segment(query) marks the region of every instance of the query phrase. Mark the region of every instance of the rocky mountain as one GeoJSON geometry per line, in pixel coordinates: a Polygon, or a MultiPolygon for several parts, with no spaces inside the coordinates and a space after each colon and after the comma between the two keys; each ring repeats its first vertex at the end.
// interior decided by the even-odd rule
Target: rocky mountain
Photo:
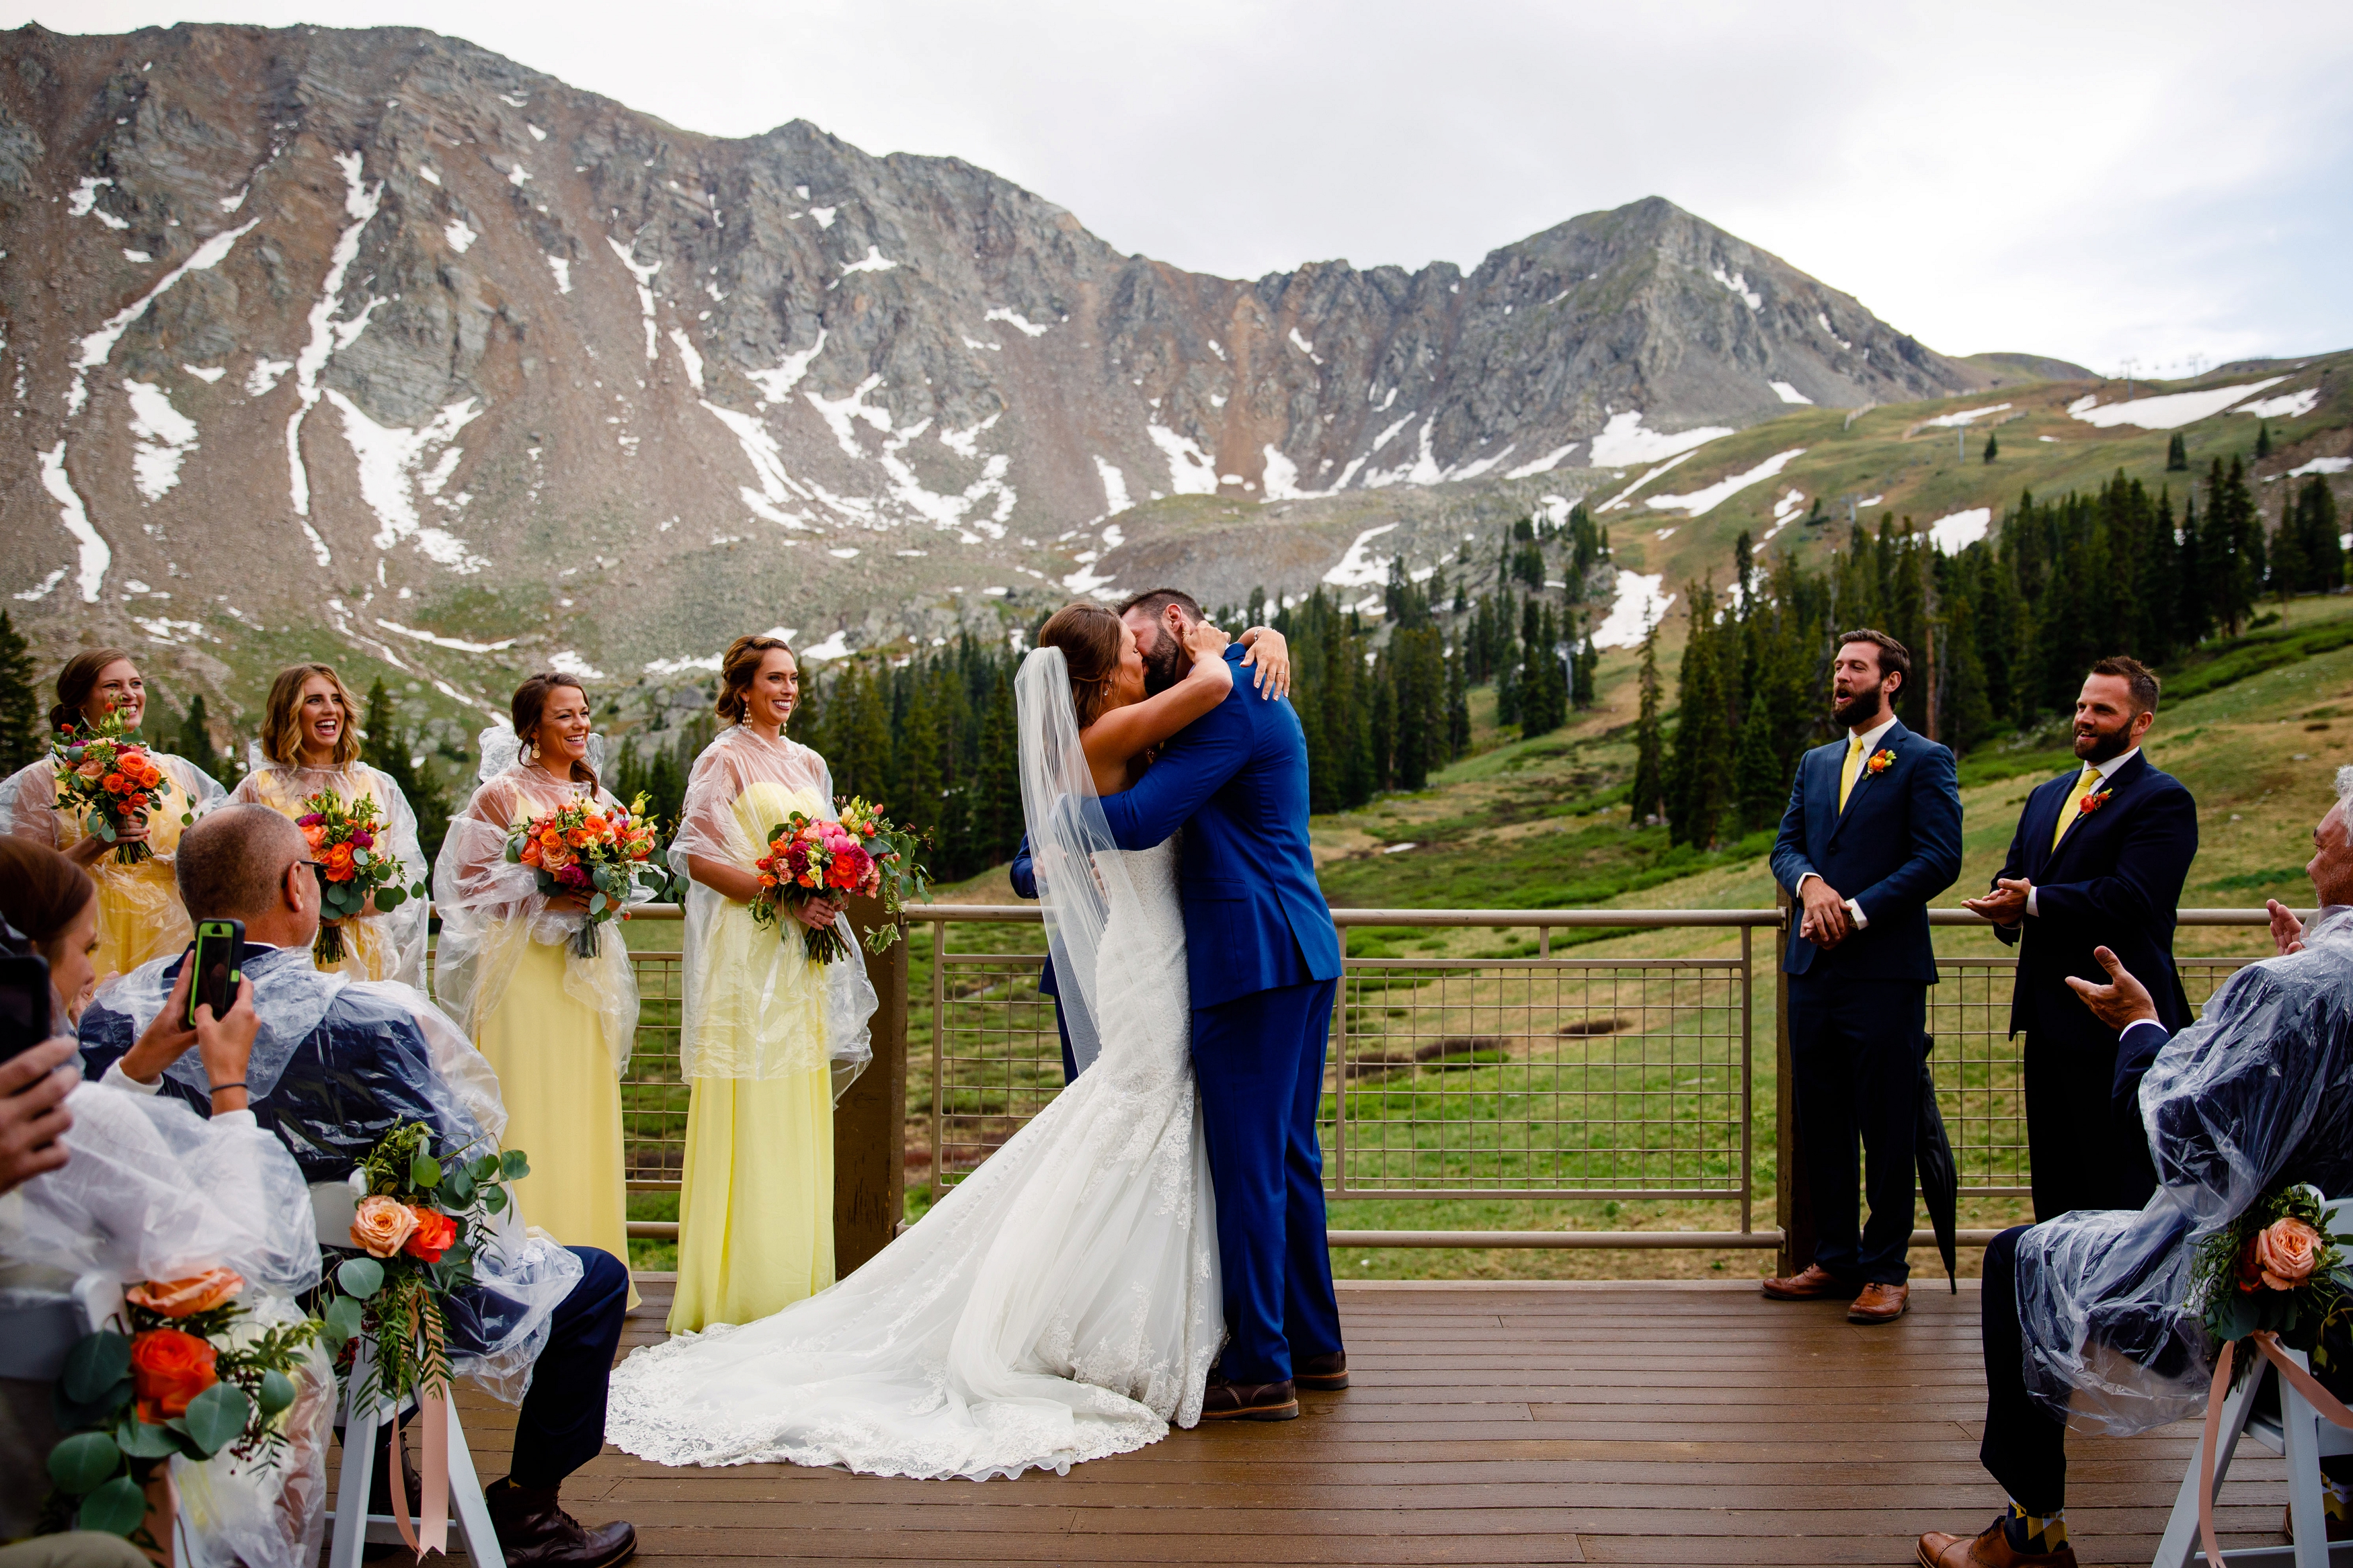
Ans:
{"type": "MultiPolygon", "coordinates": [[[[1347,548],[1329,529],[1285,537],[1286,501],[1337,495],[1358,522],[1382,510],[1454,520],[1446,494],[1583,493],[1585,470],[1657,462],[1800,404],[1852,407],[1983,387],[1989,372],[1936,354],[1836,290],[1659,198],[1573,219],[1461,269],[1319,263],[1242,282],[1116,252],[1057,205],[958,159],[867,154],[802,121],[735,142],[689,133],[460,41],[419,31],[187,26],[113,37],[65,37],[31,26],[0,37],[0,371],[19,437],[0,452],[0,591],[47,645],[100,636],[172,645],[199,676],[227,646],[315,646],[319,629],[474,701],[467,658],[496,653],[632,673],[707,657],[733,630],[785,624],[824,652],[975,624],[1087,590],[1110,591],[1102,552],[1127,542],[1119,514],[1158,497],[1202,497],[1223,576],[1318,575],[1347,548]]],[[[1203,559],[1176,541],[1155,560],[1203,559]]]]}

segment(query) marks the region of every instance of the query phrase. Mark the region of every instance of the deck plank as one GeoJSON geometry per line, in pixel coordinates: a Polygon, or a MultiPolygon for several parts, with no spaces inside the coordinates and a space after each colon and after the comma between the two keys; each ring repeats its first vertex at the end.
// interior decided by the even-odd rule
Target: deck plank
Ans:
{"type": "MultiPolygon", "coordinates": [[[[1976,1529],[2003,1500],[1975,1458],[1983,1409],[1975,1289],[1915,1289],[1911,1317],[1888,1328],[1848,1325],[1837,1303],[1775,1304],[1727,1285],[1342,1283],[1355,1391],[1306,1397],[1301,1421],[1181,1431],[1141,1452],[1007,1483],[923,1482],[768,1465],[667,1469],[608,1448],[566,1485],[566,1505],[586,1521],[628,1517],[638,1527],[643,1560],[660,1568],[748,1568],[753,1563],[1203,1563],[1286,1564],[1909,1563],[1919,1531],[1976,1529]]],[[[2134,1438],[2072,1441],[2070,1532],[2085,1564],[2147,1562],[2197,1435],[2188,1423],[2134,1438]]],[[[2229,1544],[2274,1543],[2285,1489],[2276,1459],[2243,1457],[2216,1517],[2229,1544]]],[[[481,1473],[503,1473],[512,1413],[469,1390],[460,1398],[481,1473]]],[[[670,1285],[647,1278],[623,1350],[659,1341],[670,1285]]]]}

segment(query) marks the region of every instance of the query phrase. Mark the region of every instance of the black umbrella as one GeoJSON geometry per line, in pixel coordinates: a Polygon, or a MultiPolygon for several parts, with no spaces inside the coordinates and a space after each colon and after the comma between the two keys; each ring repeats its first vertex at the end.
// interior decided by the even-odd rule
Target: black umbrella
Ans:
{"type": "Polygon", "coordinates": [[[1919,1079],[1920,1101],[1915,1128],[1915,1160],[1920,1184],[1951,1288],[1956,1295],[1957,1176],[1952,1150],[1937,1103],[1935,1081],[1928,1057],[1933,1048],[1933,1037],[1925,1037],[1919,1079]]]}

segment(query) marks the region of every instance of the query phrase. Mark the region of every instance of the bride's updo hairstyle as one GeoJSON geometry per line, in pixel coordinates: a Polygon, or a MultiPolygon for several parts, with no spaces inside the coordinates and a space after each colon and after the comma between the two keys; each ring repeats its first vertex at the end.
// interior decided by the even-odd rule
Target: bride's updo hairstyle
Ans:
{"type": "Polygon", "coordinates": [[[780,649],[798,659],[785,639],[772,635],[744,636],[735,638],[722,657],[720,689],[714,710],[723,721],[731,725],[742,724],[746,714],[748,693],[767,652],[780,649]]]}
{"type": "Polygon", "coordinates": [[[1038,646],[1061,648],[1066,661],[1076,722],[1082,731],[1092,724],[1103,710],[1118,673],[1123,647],[1123,625],[1118,616],[1102,605],[1082,602],[1069,605],[1050,616],[1038,634],[1038,646]]]}
{"type": "MultiPolygon", "coordinates": [[[[530,676],[517,688],[511,700],[511,722],[520,745],[528,755],[534,756],[536,736],[555,689],[569,689],[581,691],[585,703],[585,690],[577,678],[554,672],[542,672],[530,676]]],[[[572,763],[572,777],[588,782],[593,790],[602,787],[594,769],[585,757],[572,763]]]]}

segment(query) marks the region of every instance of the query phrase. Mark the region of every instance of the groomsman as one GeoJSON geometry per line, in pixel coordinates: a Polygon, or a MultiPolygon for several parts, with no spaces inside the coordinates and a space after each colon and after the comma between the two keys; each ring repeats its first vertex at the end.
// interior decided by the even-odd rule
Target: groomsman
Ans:
{"type": "Polygon", "coordinates": [[[2147,984],[2166,1033],[2179,1033],[2192,1017],[2170,952],[2178,903],[2199,843],[2195,801],[2180,782],[2153,767],[2139,748],[2156,716],[2159,689],[2156,676],[2133,658],[2117,657],[2094,663],[2075,705],[2073,749],[2081,767],[2041,785],[2028,797],[2004,868],[1988,893],[1965,904],[1995,923],[1999,940],[2020,947],[2010,1023],[2011,1037],[2024,1030],[2024,1085],[2035,1218],[2039,1223],[2074,1209],[2139,1209],[2155,1190],[2156,1178],[2136,1105],[2111,1098],[2119,1040],[2069,988],[2069,976],[2104,984],[2107,973],[2093,955],[2103,945],[2147,984]]]}
{"type": "Polygon", "coordinates": [[[1832,670],[1833,715],[1847,735],[1802,757],[1771,859],[1776,878],[1804,907],[1787,950],[1795,1102],[1802,1136],[1816,1240],[1814,1260],[1798,1275],[1764,1281],[1764,1295],[1780,1300],[1848,1297],[1850,1321],[1876,1323],[1896,1320],[1908,1306],[1908,1246],[1913,1225],[1915,1143],[1927,987],[1937,980],[1926,915],[1927,900],[1954,881],[1961,862],[1961,813],[1951,752],[1907,730],[1894,715],[1894,702],[1911,677],[1908,651],[1891,636],[1863,628],[1842,637],[1832,670]],[[1869,1223],[1858,1226],[1857,1139],[1861,1139],[1869,1223]]]}

